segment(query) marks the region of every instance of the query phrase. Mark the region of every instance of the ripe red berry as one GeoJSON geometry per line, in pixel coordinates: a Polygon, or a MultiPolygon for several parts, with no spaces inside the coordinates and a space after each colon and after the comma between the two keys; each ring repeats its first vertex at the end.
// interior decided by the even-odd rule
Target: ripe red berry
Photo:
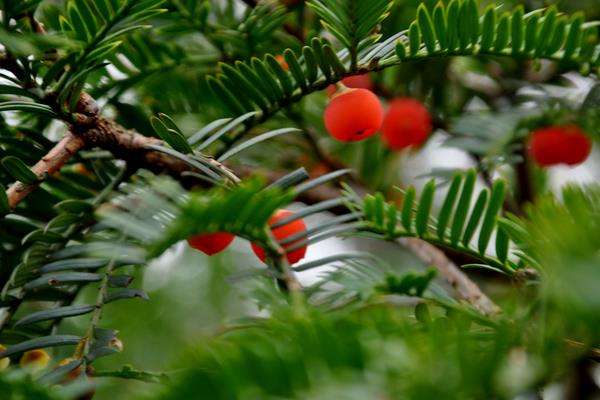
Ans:
{"type": "MultiPolygon", "coordinates": [[[[373,90],[374,86],[371,80],[368,75],[365,74],[361,75],[353,75],[345,78],[341,80],[342,84],[349,88],[358,88],[370,90],[373,90]]],[[[326,88],[326,92],[329,96],[333,96],[337,90],[336,85],[330,85],[326,88]]]]}
{"type": "Polygon", "coordinates": [[[201,251],[210,256],[211,256],[225,249],[234,239],[234,235],[228,233],[222,232],[216,232],[218,233],[207,234],[203,234],[195,235],[187,239],[190,246],[196,249],[201,251]]]}
{"type": "Polygon", "coordinates": [[[395,150],[400,150],[412,146],[420,146],[427,140],[432,130],[432,126],[431,117],[426,107],[418,100],[411,98],[397,98],[391,102],[384,119],[382,129],[382,134],[384,141],[389,148],[395,150]]]}
{"type": "MultiPolygon", "coordinates": [[[[306,225],[302,219],[297,219],[272,230],[273,235],[277,241],[281,241],[289,237],[302,232],[306,232],[306,225]]],[[[297,249],[290,251],[286,255],[289,264],[293,264],[304,258],[307,248],[307,244],[297,249]]],[[[277,222],[294,214],[292,211],[281,209],[276,212],[268,221],[269,225],[273,225],[277,222]]],[[[261,247],[253,243],[251,245],[254,252],[263,263],[266,263],[265,253],[262,247],[261,247]]],[[[287,243],[282,246],[284,250],[285,250],[305,239],[307,237],[302,237],[297,240],[287,243]]]]}
{"type": "Polygon", "coordinates": [[[539,128],[533,131],[529,140],[529,152],[536,164],[543,167],[555,165],[559,164],[576,165],[585,161],[591,152],[591,142],[587,135],[580,129],[576,126],[570,125],[568,126],[560,126],[539,128]]]}
{"type": "Polygon", "coordinates": [[[324,115],[325,127],[332,136],[340,141],[349,142],[360,140],[373,135],[381,126],[383,119],[383,113],[381,105],[378,98],[371,91],[364,89],[348,89],[336,95],[332,98],[325,110],[324,115]]]}

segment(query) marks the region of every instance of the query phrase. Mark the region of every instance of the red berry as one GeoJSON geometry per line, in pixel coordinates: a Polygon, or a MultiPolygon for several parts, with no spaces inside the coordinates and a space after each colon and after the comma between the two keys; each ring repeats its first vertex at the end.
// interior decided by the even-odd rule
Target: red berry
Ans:
{"type": "Polygon", "coordinates": [[[223,232],[216,232],[218,233],[207,234],[203,234],[195,235],[187,239],[190,246],[196,249],[201,251],[210,256],[211,256],[225,249],[234,240],[235,236],[231,234],[223,232]]]}
{"type": "MultiPolygon", "coordinates": [[[[353,75],[345,78],[341,80],[342,84],[349,88],[357,88],[372,90],[374,86],[371,80],[368,75],[362,74],[364,75],[353,75]]],[[[326,92],[329,96],[333,96],[337,90],[336,85],[330,85],[326,88],[326,92]]]]}
{"type": "MultiPolygon", "coordinates": [[[[297,219],[272,230],[273,235],[277,241],[281,241],[289,237],[297,234],[301,232],[306,232],[306,225],[302,219],[297,219]]],[[[305,245],[286,254],[287,259],[289,264],[293,264],[304,258],[307,249],[307,245],[305,245]]],[[[269,220],[269,225],[272,225],[282,219],[295,214],[291,211],[282,209],[276,212],[269,220]]],[[[251,245],[254,252],[263,263],[266,263],[265,253],[262,247],[261,247],[253,243],[251,245]]],[[[303,237],[291,242],[285,244],[281,247],[285,250],[307,238],[303,237]]]]}
{"type": "Polygon", "coordinates": [[[383,113],[381,105],[378,98],[371,91],[364,89],[347,89],[333,97],[326,108],[324,114],[325,127],[332,136],[341,141],[350,142],[364,139],[374,134],[381,126],[383,119],[383,113]]]}
{"type": "Polygon", "coordinates": [[[535,163],[542,167],[555,165],[559,164],[576,165],[585,161],[591,152],[591,141],[583,131],[576,126],[571,125],[567,126],[560,126],[539,128],[533,131],[529,140],[529,152],[535,163]]]}
{"type": "Polygon", "coordinates": [[[431,117],[426,107],[418,100],[411,98],[398,98],[391,102],[384,119],[382,129],[382,135],[386,144],[390,149],[397,150],[403,149],[412,146],[420,146],[427,140],[432,130],[432,126],[431,117]]]}

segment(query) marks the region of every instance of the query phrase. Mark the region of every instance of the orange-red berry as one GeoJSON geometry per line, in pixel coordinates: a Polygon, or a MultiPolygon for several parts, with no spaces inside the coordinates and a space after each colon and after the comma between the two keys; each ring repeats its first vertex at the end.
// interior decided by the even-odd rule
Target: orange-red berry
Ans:
{"type": "Polygon", "coordinates": [[[187,239],[190,246],[196,249],[201,251],[210,256],[220,252],[229,246],[233,240],[234,240],[235,236],[229,233],[221,232],[216,233],[195,235],[187,239]]]}
{"type": "MultiPolygon", "coordinates": [[[[341,80],[342,84],[349,88],[358,88],[362,89],[373,90],[374,86],[372,81],[367,74],[361,75],[353,75],[345,78],[341,80]]],[[[326,93],[330,96],[334,95],[337,90],[336,86],[332,84],[326,88],[326,93]]]]}
{"type": "Polygon", "coordinates": [[[334,96],[329,103],[324,112],[324,120],[327,131],[335,138],[340,141],[349,142],[360,140],[373,135],[381,126],[383,119],[383,112],[379,99],[371,91],[364,89],[347,89],[334,96]]]}
{"type": "MultiPolygon", "coordinates": [[[[272,230],[273,235],[277,241],[281,241],[291,236],[296,235],[302,232],[306,232],[307,227],[302,219],[296,219],[272,230]]],[[[290,265],[293,264],[304,258],[307,249],[307,245],[304,246],[286,253],[286,257],[290,265]]],[[[268,221],[269,225],[273,225],[277,222],[294,214],[292,211],[281,209],[276,212],[268,221]]],[[[256,244],[252,243],[252,249],[257,256],[262,262],[266,263],[266,259],[264,249],[256,244]]],[[[287,243],[282,246],[285,251],[301,241],[306,239],[306,237],[302,237],[297,240],[287,243]]]]}
{"type": "Polygon", "coordinates": [[[389,148],[393,150],[400,150],[412,146],[420,146],[427,140],[432,130],[432,123],[430,114],[426,107],[418,100],[411,98],[397,98],[391,102],[384,118],[382,129],[382,134],[384,141],[389,148]]]}
{"type": "Polygon", "coordinates": [[[560,164],[575,165],[579,164],[585,161],[591,152],[592,145],[590,139],[579,127],[572,125],[566,126],[555,126],[540,128],[533,131],[529,139],[529,153],[536,164],[542,167],[560,164]]]}

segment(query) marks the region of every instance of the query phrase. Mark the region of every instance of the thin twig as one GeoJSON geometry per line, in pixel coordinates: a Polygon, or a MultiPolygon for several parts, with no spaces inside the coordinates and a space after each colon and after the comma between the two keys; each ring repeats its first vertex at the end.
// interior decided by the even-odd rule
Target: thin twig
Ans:
{"type": "Polygon", "coordinates": [[[12,210],[22,200],[34,191],[40,184],[43,179],[57,172],[78,152],[84,148],[85,143],[82,137],[75,135],[69,130],[60,141],[37,163],[31,168],[38,178],[37,182],[30,184],[26,184],[19,181],[15,182],[6,192],[9,202],[9,206],[12,210]]]}

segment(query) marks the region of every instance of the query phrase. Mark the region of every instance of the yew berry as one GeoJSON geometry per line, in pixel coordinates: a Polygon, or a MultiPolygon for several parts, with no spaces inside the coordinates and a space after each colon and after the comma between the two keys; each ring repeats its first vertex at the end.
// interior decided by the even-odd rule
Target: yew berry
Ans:
{"type": "Polygon", "coordinates": [[[411,98],[397,98],[391,102],[384,118],[382,129],[382,134],[384,141],[389,148],[393,150],[400,150],[412,146],[420,146],[427,140],[432,130],[432,126],[431,117],[426,107],[418,100],[411,98]]]}
{"type": "Polygon", "coordinates": [[[529,140],[529,153],[536,164],[542,167],[560,164],[575,165],[579,164],[585,161],[591,152],[591,142],[587,135],[579,128],[573,125],[566,126],[557,126],[540,128],[533,131],[529,140]]]}
{"type": "MultiPolygon", "coordinates": [[[[353,75],[345,78],[340,81],[345,86],[349,88],[359,88],[364,89],[373,90],[374,86],[372,81],[367,74],[361,75],[353,75]]],[[[337,90],[336,85],[329,85],[326,89],[326,93],[330,96],[334,95],[337,90]]]]}
{"type": "Polygon", "coordinates": [[[361,140],[373,135],[381,126],[383,119],[383,113],[381,105],[378,98],[371,91],[364,89],[346,89],[333,96],[324,112],[324,117],[325,127],[332,136],[338,140],[346,142],[361,140]]]}
{"type": "MultiPolygon", "coordinates": [[[[287,238],[306,231],[306,225],[302,219],[297,219],[271,230],[273,235],[277,241],[281,241],[287,238]]],[[[305,245],[297,249],[290,251],[285,255],[290,265],[302,260],[306,254],[307,246],[305,245]]],[[[276,212],[268,221],[269,225],[273,225],[277,222],[294,214],[292,211],[281,209],[276,212]]],[[[266,263],[266,259],[264,249],[256,244],[252,243],[252,249],[259,259],[264,263],[266,263]]],[[[285,250],[305,239],[307,237],[302,237],[297,240],[282,245],[283,249],[285,250]]]]}
{"type": "Polygon", "coordinates": [[[229,233],[221,232],[216,233],[195,235],[187,239],[190,246],[196,249],[201,251],[210,256],[218,253],[228,247],[230,243],[234,240],[235,236],[229,233]]]}

